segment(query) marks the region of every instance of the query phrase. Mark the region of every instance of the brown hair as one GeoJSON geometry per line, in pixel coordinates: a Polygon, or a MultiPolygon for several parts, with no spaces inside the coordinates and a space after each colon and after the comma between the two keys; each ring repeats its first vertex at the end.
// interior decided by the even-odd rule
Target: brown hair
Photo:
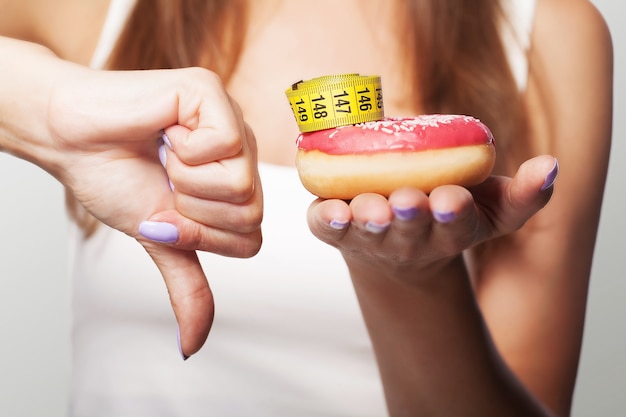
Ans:
{"type": "Polygon", "coordinates": [[[118,41],[117,45],[108,62],[108,67],[112,69],[159,69],[198,66],[208,68],[221,76],[225,83],[235,69],[245,36],[246,20],[245,0],[137,0],[136,5],[118,41]]]}
{"type": "MultiPolygon", "coordinates": [[[[480,119],[489,126],[497,139],[498,153],[497,171],[504,172],[512,164],[508,155],[516,155],[513,166],[519,162],[525,129],[525,113],[522,98],[511,71],[500,35],[501,26],[505,21],[499,0],[407,0],[402,4],[406,9],[406,27],[402,27],[408,51],[420,51],[407,56],[407,66],[411,71],[417,104],[428,113],[454,113],[471,115],[480,119]]],[[[243,44],[247,25],[246,0],[138,0],[107,66],[111,69],[153,69],[201,66],[216,72],[226,83],[236,67],[243,44]]],[[[75,202],[69,202],[70,213],[80,222],[87,233],[95,229],[88,216],[81,216],[75,202]]]]}
{"type": "MultiPolygon", "coordinates": [[[[501,5],[501,0],[414,0],[407,2],[409,21],[408,30],[415,51],[427,59],[417,60],[417,54],[413,54],[411,67],[416,69],[416,96],[420,97],[422,106],[427,113],[451,113],[471,115],[480,119],[494,132],[499,150],[500,156],[514,154],[519,158],[520,146],[515,146],[516,151],[511,153],[513,146],[522,143],[525,129],[525,112],[521,93],[513,75],[501,37],[502,25],[510,24],[501,5]]],[[[497,170],[505,171],[505,162],[502,157],[497,170]]],[[[518,161],[512,161],[516,166],[518,161]]]]}

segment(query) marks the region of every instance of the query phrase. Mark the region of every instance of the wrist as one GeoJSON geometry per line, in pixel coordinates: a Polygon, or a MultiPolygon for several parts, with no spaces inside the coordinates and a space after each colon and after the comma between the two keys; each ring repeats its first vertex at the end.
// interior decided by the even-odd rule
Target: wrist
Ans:
{"type": "Polygon", "coordinates": [[[388,323],[394,323],[393,325],[400,334],[414,334],[413,326],[417,326],[422,330],[433,327],[452,329],[471,317],[476,319],[475,326],[482,320],[463,257],[459,256],[439,261],[420,268],[411,268],[378,274],[372,269],[361,263],[357,265],[348,263],[353,284],[364,318],[369,329],[377,333],[384,329],[383,333],[390,330],[388,323]]]}
{"type": "Polygon", "coordinates": [[[50,118],[54,116],[50,103],[54,90],[66,79],[75,77],[76,70],[79,66],[59,59],[46,47],[33,43],[0,37],[0,78],[11,81],[0,84],[0,113],[3,117],[0,121],[0,151],[8,153],[33,163],[56,176],[63,164],[62,157],[50,128],[50,118]]]}
{"type": "Polygon", "coordinates": [[[455,256],[443,258],[433,261],[408,262],[400,263],[393,261],[383,263],[343,255],[355,285],[375,288],[380,287],[397,288],[403,291],[410,288],[416,291],[428,292],[441,290],[443,285],[451,284],[450,280],[466,279],[468,276],[464,261],[463,255],[459,254],[455,256]]]}

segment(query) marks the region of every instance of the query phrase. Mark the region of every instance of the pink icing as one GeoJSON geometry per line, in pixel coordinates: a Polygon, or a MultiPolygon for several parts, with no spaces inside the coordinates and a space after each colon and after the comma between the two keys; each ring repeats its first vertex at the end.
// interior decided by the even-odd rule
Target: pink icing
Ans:
{"type": "Polygon", "coordinates": [[[370,153],[384,151],[418,151],[443,148],[494,143],[494,138],[488,127],[474,117],[459,115],[421,115],[413,118],[386,118],[380,121],[364,123],[319,131],[300,134],[296,142],[299,149],[306,150],[317,150],[330,154],[340,154],[370,153]]]}

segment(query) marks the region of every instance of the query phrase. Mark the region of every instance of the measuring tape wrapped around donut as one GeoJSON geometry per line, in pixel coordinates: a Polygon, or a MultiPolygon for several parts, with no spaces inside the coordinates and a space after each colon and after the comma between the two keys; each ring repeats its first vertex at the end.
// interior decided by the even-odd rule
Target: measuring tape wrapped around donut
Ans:
{"type": "Polygon", "coordinates": [[[451,184],[470,186],[481,183],[491,174],[495,161],[495,142],[492,134],[486,125],[471,116],[438,114],[398,118],[385,117],[380,78],[349,74],[333,76],[326,76],[296,83],[286,92],[301,133],[297,139],[296,165],[301,182],[308,191],[322,198],[350,199],[361,193],[373,192],[388,196],[393,190],[407,186],[420,189],[427,193],[440,185],[451,184]]]}

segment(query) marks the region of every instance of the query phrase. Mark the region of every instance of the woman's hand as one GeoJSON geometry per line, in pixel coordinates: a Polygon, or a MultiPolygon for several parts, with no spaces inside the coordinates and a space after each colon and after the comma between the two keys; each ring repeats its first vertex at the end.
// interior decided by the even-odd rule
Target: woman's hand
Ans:
{"type": "Polygon", "coordinates": [[[550,199],[554,179],[558,170],[556,160],[549,156],[539,156],[523,164],[514,178],[492,176],[486,182],[469,190],[458,186],[441,186],[428,195],[416,189],[399,189],[387,199],[377,194],[365,194],[358,196],[349,203],[339,200],[316,200],[309,209],[308,217],[310,229],[319,239],[339,249],[350,267],[362,265],[379,276],[417,283],[431,267],[435,267],[441,262],[447,262],[467,249],[479,243],[517,230],[550,199]]]}
{"type": "Polygon", "coordinates": [[[185,357],[196,352],[206,339],[213,317],[213,301],[209,286],[195,254],[196,249],[236,257],[250,257],[258,251],[261,241],[262,194],[257,168],[255,137],[243,120],[239,108],[226,94],[218,78],[204,69],[115,73],[91,73],[79,81],[55,91],[51,103],[51,129],[64,163],[56,174],[90,213],[105,223],[138,239],[152,257],[164,277],[180,328],[181,351],[185,357]],[[161,128],[165,128],[165,146],[159,142],[161,128]]]}
{"type": "Polygon", "coordinates": [[[513,178],[492,176],[481,185],[468,189],[456,186],[441,186],[428,195],[414,189],[399,189],[387,199],[375,194],[360,195],[349,203],[338,200],[316,200],[308,212],[310,228],[317,237],[339,249],[346,260],[378,363],[390,415],[405,415],[409,410],[427,415],[470,415],[544,416],[551,415],[519,382],[497,352],[477,303],[463,251],[485,241],[516,231],[549,201],[558,168],[555,158],[541,155],[524,163],[513,178]]]}
{"type": "Polygon", "coordinates": [[[182,355],[187,357],[200,349],[208,334],[213,318],[213,297],[194,250],[202,250],[235,257],[251,257],[258,251],[261,243],[262,193],[258,174],[255,137],[243,120],[239,106],[229,97],[217,76],[209,71],[196,68],[154,71],[96,71],[60,60],[41,47],[17,41],[0,39],[5,56],[22,57],[0,61],[2,78],[16,80],[0,86],[0,114],[6,116],[0,122],[0,148],[38,165],[60,180],[89,212],[102,222],[135,238],[145,247],[163,275],[179,326],[182,355]]]}

